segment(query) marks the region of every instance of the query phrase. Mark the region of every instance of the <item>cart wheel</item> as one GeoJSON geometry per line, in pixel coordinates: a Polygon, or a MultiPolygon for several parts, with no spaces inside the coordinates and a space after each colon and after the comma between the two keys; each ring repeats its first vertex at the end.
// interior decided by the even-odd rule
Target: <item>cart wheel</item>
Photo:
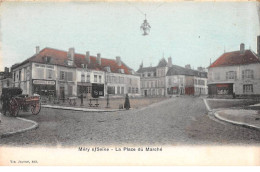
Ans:
{"type": "Polygon", "coordinates": [[[41,108],[41,104],[42,103],[38,102],[37,103],[31,106],[31,110],[32,114],[36,115],[40,112],[41,108]]]}
{"type": "Polygon", "coordinates": [[[9,107],[9,111],[12,116],[17,116],[19,112],[20,107],[19,106],[16,100],[15,99],[11,99],[10,102],[9,107]]]}

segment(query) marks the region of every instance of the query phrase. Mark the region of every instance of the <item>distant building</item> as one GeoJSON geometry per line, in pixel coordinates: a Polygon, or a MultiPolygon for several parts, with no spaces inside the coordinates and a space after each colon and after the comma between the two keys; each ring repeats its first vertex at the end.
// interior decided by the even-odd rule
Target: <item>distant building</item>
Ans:
{"type": "Polygon", "coordinates": [[[71,47],[68,51],[64,51],[51,48],[45,48],[40,51],[38,46],[36,48],[36,53],[31,57],[21,63],[12,66],[13,86],[21,87],[24,91],[24,94],[30,94],[37,93],[41,95],[53,95],[61,97],[76,96],[83,94],[88,97],[93,95],[104,96],[111,87],[115,87],[115,91],[109,94],[117,94],[121,95],[128,93],[129,87],[132,89],[132,85],[127,83],[128,80],[133,80],[133,83],[138,83],[134,86],[139,92],[130,92],[130,94],[140,94],[140,77],[133,74],[133,70],[126,66],[122,61],[120,66],[115,60],[102,58],[100,54],[91,57],[88,51],[85,55],[75,53],[75,49],[71,47]],[[107,81],[112,74],[117,79],[107,81]],[[119,76],[124,79],[123,83],[119,83],[119,76]],[[120,84],[120,92],[117,90],[120,84]]]}
{"type": "Polygon", "coordinates": [[[0,72],[0,96],[2,93],[2,88],[7,88],[12,87],[12,76],[10,70],[9,72],[9,68],[5,67],[5,70],[2,72],[0,72]]]}
{"type": "MultiPolygon", "coordinates": [[[[209,95],[219,97],[225,97],[242,96],[240,97],[249,96],[260,96],[260,61],[258,53],[258,57],[253,51],[249,50],[245,50],[245,45],[242,43],[239,51],[227,52],[223,54],[213,63],[209,66],[208,71],[209,78],[208,79],[209,95]]],[[[259,46],[260,40],[258,36],[258,48],[259,46]]],[[[259,53],[259,49],[258,52],[259,53]]]]}
{"type": "Polygon", "coordinates": [[[207,94],[207,73],[203,68],[199,68],[199,70],[194,70],[190,69],[190,65],[186,65],[185,68],[172,64],[172,60],[170,56],[167,61],[163,58],[161,59],[156,67],[145,67],[144,68],[142,64],[137,72],[141,77],[141,94],[145,96],[164,96],[177,94],[196,95],[207,94]]]}

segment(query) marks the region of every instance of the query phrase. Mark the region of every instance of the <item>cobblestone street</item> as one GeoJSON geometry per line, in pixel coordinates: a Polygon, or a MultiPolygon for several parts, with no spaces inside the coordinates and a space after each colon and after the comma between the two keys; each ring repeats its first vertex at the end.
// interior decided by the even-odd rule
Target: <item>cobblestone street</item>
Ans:
{"type": "Polygon", "coordinates": [[[19,146],[68,146],[91,145],[134,145],[138,144],[149,145],[249,145],[259,145],[260,141],[260,131],[247,128],[226,123],[222,123],[209,118],[205,105],[202,98],[194,97],[175,97],[149,106],[145,108],[127,111],[98,113],[88,112],[81,112],[49,109],[43,108],[40,114],[36,116],[29,114],[20,114],[21,117],[39,122],[39,128],[20,134],[11,136],[0,140],[0,145],[19,146]]]}

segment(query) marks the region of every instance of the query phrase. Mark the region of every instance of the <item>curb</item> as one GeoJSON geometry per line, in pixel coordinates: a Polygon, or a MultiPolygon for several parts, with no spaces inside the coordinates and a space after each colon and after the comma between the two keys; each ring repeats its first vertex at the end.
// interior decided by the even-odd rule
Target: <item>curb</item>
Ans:
{"type": "Polygon", "coordinates": [[[241,122],[238,122],[224,118],[219,115],[218,112],[215,112],[214,115],[216,118],[222,121],[233,124],[233,125],[237,125],[252,129],[259,130],[260,130],[260,128],[254,125],[249,124],[241,122]]]}
{"type": "Polygon", "coordinates": [[[21,133],[31,130],[38,128],[39,124],[37,122],[30,120],[18,117],[16,117],[17,119],[25,121],[32,123],[33,123],[33,126],[23,129],[11,132],[3,133],[5,134],[0,135],[0,138],[5,138],[5,137],[21,133]]]}
{"type": "MultiPolygon", "coordinates": [[[[78,111],[89,112],[112,112],[123,111],[127,111],[124,109],[112,109],[108,110],[100,109],[102,110],[97,109],[93,109],[81,108],[65,107],[61,106],[53,106],[47,105],[43,105],[40,107],[45,108],[57,109],[68,110],[78,111]]],[[[132,108],[128,109],[131,110],[132,110],[132,108]]]]}
{"type": "Polygon", "coordinates": [[[212,112],[212,110],[208,104],[207,100],[205,99],[207,98],[203,98],[204,104],[205,102],[206,107],[209,112],[212,112]]]}

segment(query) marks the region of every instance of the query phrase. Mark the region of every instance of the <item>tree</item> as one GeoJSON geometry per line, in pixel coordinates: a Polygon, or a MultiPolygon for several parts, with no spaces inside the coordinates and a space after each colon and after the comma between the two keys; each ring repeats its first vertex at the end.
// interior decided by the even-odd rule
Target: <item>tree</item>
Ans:
{"type": "Polygon", "coordinates": [[[130,103],[128,94],[126,94],[124,106],[125,109],[129,110],[130,106],[130,103]]]}

